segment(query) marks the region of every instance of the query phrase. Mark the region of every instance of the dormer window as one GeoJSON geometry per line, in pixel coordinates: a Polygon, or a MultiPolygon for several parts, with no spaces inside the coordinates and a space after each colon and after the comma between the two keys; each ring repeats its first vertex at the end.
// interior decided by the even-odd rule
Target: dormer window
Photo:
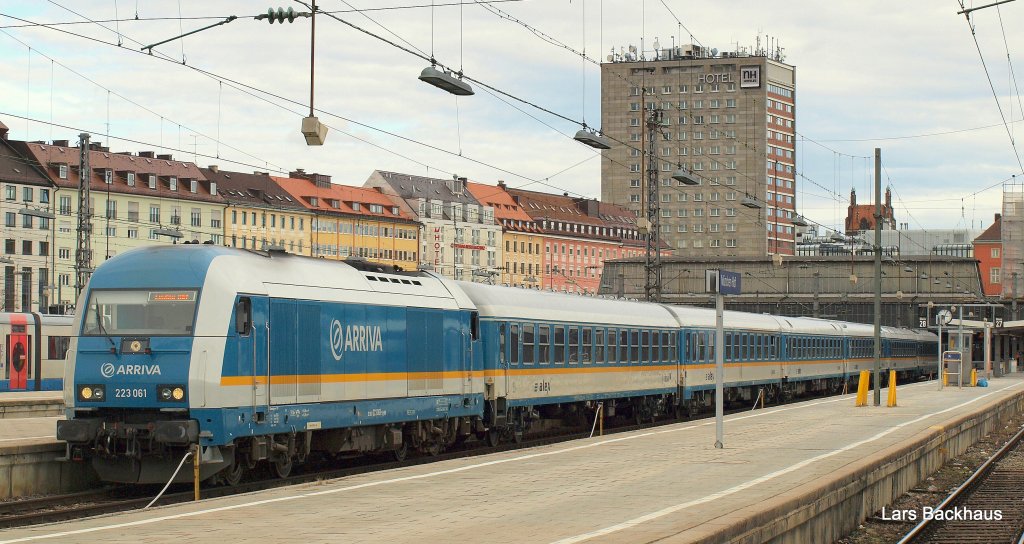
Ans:
{"type": "Polygon", "coordinates": [[[353,202],[352,205],[352,209],[355,211],[360,211],[361,209],[360,203],[358,202],[353,202]]]}
{"type": "Polygon", "coordinates": [[[392,208],[391,206],[391,213],[396,216],[399,215],[399,209],[397,206],[393,206],[392,208]]]}
{"type": "Polygon", "coordinates": [[[157,176],[154,174],[148,174],[148,185],[150,189],[156,189],[157,187],[157,176]]]}
{"type": "Polygon", "coordinates": [[[113,174],[112,170],[108,169],[103,170],[104,176],[104,182],[107,184],[112,184],[113,174]]]}
{"type": "Polygon", "coordinates": [[[217,185],[215,181],[210,181],[210,194],[216,196],[217,194],[217,185]]]}
{"type": "Polygon", "coordinates": [[[312,196],[308,198],[311,206],[318,206],[318,198],[312,196]]]}
{"type": "Polygon", "coordinates": [[[169,185],[169,189],[172,191],[176,191],[177,189],[177,181],[178,183],[177,177],[173,176],[170,176],[168,181],[169,185]]]}
{"type": "Polygon", "coordinates": [[[60,179],[67,179],[68,177],[68,165],[64,164],[60,164],[58,167],[58,174],[60,179]]]}
{"type": "Polygon", "coordinates": [[[340,206],[340,202],[336,199],[328,199],[328,203],[331,208],[333,208],[338,209],[340,206]]]}
{"type": "Polygon", "coordinates": [[[383,213],[383,208],[381,205],[375,204],[369,204],[369,209],[371,213],[383,213]]]}
{"type": "Polygon", "coordinates": [[[128,186],[130,186],[134,187],[135,185],[135,173],[133,172],[127,172],[126,175],[126,182],[128,186]]]}
{"type": "Polygon", "coordinates": [[[191,179],[190,182],[190,192],[193,193],[197,193],[198,185],[198,181],[195,179],[191,179]]]}

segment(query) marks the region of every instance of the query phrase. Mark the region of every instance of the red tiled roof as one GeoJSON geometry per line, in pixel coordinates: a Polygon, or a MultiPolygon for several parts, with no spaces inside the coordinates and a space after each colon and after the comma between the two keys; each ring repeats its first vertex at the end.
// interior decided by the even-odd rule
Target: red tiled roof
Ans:
{"type": "Polygon", "coordinates": [[[386,218],[414,222],[413,218],[402,210],[400,206],[388,196],[376,190],[331,183],[329,188],[319,187],[313,182],[307,179],[287,178],[271,176],[274,181],[307,209],[318,212],[348,214],[372,217],[386,218]],[[374,213],[369,210],[368,204],[380,204],[384,210],[380,213],[374,213]],[[353,202],[360,204],[360,210],[355,210],[352,206],[353,202]],[[394,206],[398,208],[398,214],[391,213],[394,206]],[[337,208],[331,205],[332,200],[337,200],[337,208]],[[316,198],[317,205],[311,204],[311,198],[316,198]]]}
{"type": "MultiPolygon", "coordinates": [[[[90,189],[94,191],[123,193],[165,198],[224,203],[224,199],[219,196],[210,194],[209,182],[195,164],[181,161],[143,157],[126,153],[93,150],[89,152],[89,163],[91,180],[90,189]],[[145,176],[151,174],[157,176],[156,189],[151,189],[145,176]],[[134,187],[127,184],[126,172],[134,172],[136,178],[134,187]],[[105,184],[103,170],[112,170],[112,183],[105,184]],[[170,190],[168,181],[171,176],[177,179],[177,190],[170,190]],[[187,180],[197,179],[197,191],[192,193],[187,180]]],[[[77,188],[79,184],[79,147],[56,146],[35,142],[12,142],[23,153],[38,161],[53,183],[63,188],[77,188]],[[67,179],[62,179],[59,175],[60,164],[67,165],[67,179]]]]}
{"type": "Polygon", "coordinates": [[[499,220],[526,221],[534,221],[502,186],[494,186],[472,182],[467,182],[467,188],[470,192],[482,205],[493,207],[495,219],[499,220]]]}
{"type": "Polygon", "coordinates": [[[1001,242],[1001,214],[996,214],[993,224],[974,240],[976,242],[1001,242]]]}

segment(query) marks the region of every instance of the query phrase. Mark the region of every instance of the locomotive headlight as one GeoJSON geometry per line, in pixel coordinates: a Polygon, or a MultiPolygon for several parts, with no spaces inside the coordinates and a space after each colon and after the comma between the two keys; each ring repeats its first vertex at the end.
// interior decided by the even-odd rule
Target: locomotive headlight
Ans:
{"type": "Polygon", "coordinates": [[[93,385],[82,385],[79,389],[79,399],[86,401],[102,401],[104,398],[104,387],[101,385],[91,384],[93,385]]]}
{"type": "Polygon", "coordinates": [[[157,387],[158,400],[166,402],[182,401],[185,397],[185,392],[184,385],[173,385],[161,385],[157,387]]]}

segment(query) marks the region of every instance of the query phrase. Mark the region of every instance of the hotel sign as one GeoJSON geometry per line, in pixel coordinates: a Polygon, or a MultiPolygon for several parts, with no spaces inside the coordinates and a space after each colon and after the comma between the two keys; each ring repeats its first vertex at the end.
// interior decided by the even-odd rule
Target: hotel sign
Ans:
{"type": "Polygon", "coordinates": [[[761,85],[761,66],[744,66],[740,68],[740,88],[759,88],[761,85]]]}

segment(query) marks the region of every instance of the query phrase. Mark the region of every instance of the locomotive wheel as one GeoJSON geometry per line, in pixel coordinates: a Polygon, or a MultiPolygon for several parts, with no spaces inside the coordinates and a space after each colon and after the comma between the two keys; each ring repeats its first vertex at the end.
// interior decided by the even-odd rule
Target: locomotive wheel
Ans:
{"type": "Polygon", "coordinates": [[[279,478],[287,478],[290,474],[293,467],[293,463],[291,457],[279,457],[271,462],[271,468],[275,476],[279,478]]]}
{"type": "Polygon", "coordinates": [[[496,429],[492,428],[487,430],[484,437],[485,442],[488,447],[496,447],[500,442],[500,432],[496,429]]]}
{"type": "Polygon", "coordinates": [[[233,487],[238,485],[242,480],[246,472],[246,468],[244,464],[240,463],[236,460],[229,468],[222,472],[222,483],[227,486],[233,487]]]}

